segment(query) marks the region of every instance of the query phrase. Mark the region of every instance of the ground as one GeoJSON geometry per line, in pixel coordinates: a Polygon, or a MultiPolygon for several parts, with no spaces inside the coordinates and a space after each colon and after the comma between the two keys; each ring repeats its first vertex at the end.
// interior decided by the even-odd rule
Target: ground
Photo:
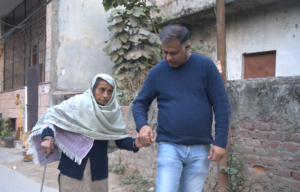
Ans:
{"type": "MultiPolygon", "coordinates": [[[[29,162],[24,162],[21,149],[12,148],[14,149],[0,147],[0,164],[1,164],[7,167],[6,171],[10,172],[9,176],[10,175],[14,181],[14,176],[11,176],[16,172],[20,173],[40,186],[42,179],[44,168],[44,166],[39,165],[35,165],[33,161],[29,162]],[[12,169],[14,165],[17,169],[12,169]]],[[[122,186],[119,185],[120,181],[126,177],[129,173],[120,175],[110,172],[109,175],[109,192],[128,192],[135,191],[134,189],[135,185],[134,184],[122,186]]],[[[53,191],[58,191],[58,178],[59,170],[57,169],[58,165],[58,161],[47,165],[45,177],[44,186],[49,188],[56,189],[53,191]]],[[[144,188],[147,192],[154,184],[149,185],[145,185],[144,188]]],[[[6,173],[2,171],[0,174],[1,179],[1,173],[3,178],[6,173]]],[[[22,182],[21,180],[17,182],[22,182]]],[[[37,191],[40,189],[38,187],[37,191]]]]}

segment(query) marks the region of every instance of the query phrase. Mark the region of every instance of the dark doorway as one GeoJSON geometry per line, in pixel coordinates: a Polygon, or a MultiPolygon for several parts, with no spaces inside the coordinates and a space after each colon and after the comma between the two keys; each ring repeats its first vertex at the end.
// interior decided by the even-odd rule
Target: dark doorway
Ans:
{"type": "Polygon", "coordinates": [[[9,118],[8,126],[10,130],[10,131],[15,132],[16,130],[16,125],[15,127],[16,123],[16,119],[14,118],[9,118]]]}
{"type": "Polygon", "coordinates": [[[257,53],[249,54],[244,54],[244,79],[251,78],[258,78],[275,77],[275,72],[276,54],[275,50],[270,52],[257,53]]]}
{"type": "Polygon", "coordinates": [[[28,68],[27,73],[27,93],[28,99],[27,110],[28,120],[27,122],[28,130],[32,130],[32,129],[35,125],[38,119],[38,86],[40,81],[41,65],[42,64],[36,64],[38,65],[34,65],[28,68]]]}

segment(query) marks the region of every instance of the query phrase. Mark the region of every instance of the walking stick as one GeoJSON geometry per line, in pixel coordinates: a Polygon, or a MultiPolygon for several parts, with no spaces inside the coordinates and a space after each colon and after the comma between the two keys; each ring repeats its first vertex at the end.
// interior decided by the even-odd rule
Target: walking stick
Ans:
{"type": "MultiPolygon", "coordinates": [[[[41,188],[40,192],[42,192],[43,188],[43,186],[45,174],[47,164],[47,160],[48,158],[46,153],[46,159],[44,169],[43,177],[42,181],[41,188]]],[[[53,153],[52,149],[49,156],[53,153]]]]}

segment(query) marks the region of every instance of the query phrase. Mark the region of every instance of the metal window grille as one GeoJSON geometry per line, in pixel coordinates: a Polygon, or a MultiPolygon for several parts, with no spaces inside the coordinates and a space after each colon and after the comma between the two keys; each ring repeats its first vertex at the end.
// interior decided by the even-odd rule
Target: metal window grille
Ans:
{"type": "MultiPolygon", "coordinates": [[[[40,82],[45,82],[45,70],[46,36],[46,7],[43,7],[39,12],[29,19],[31,20],[27,27],[23,29],[19,29],[15,30],[12,36],[5,42],[4,47],[4,90],[8,90],[18,88],[26,85],[26,74],[27,68],[36,64],[41,64],[40,82]]],[[[5,22],[13,26],[16,26],[47,2],[47,0],[25,0],[18,6],[5,18],[5,22]]],[[[13,27],[5,24],[5,30],[6,32],[13,27]]]]}

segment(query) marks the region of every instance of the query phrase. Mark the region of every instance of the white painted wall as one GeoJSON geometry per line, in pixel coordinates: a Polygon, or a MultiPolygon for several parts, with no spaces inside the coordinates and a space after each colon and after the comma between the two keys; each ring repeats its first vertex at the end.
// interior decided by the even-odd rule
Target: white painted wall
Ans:
{"type": "MultiPolygon", "coordinates": [[[[258,4],[250,5],[241,3],[237,5],[249,10],[232,15],[226,16],[226,32],[227,62],[228,72],[227,76],[229,80],[236,80],[242,78],[243,53],[252,53],[276,50],[276,76],[291,76],[300,75],[300,0],[272,0],[272,2],[265,0],[260,0],[258,4]],[[256,6],[256,8],[248,8],[251,7],[256,6]]],[[[216,22],[214,19],[210,21],[205,21],[201,24],[192,24],[181,20],[182,24],[188,24],[191,30],[191,34],[190,43],[193,48],[200,48],[200,53],[211,58],[217,64],[216,27],[216,22]]],[[[179,18],[183,15],[187,15],[186,9],[191,13],[209,8],[214,6],[215,0],[205,0],[201,1],[193,0],[186,1],[168,0],[156,0],[163,14],[170,14],[179,18]]],[[[227,4],[236,0],[226,0],[227,4]]],[[[234,10],[229,5],[229,9],[234,10]]]]}
{"type": "Polygon", "coordinates": [[[242,79],[242,57],[243,53],[251,53],[276,50],[276,76],[293,76],[300,75],[300,1],[296,0],[290,0],[288,1],[282,1],[263,8],[258,8],[238,15],[232,16],[226,18],[226,35],[228,78],[230,80],[242,79]]]}
{"type": "Polygon", "coordinates": [[[185,1],[173,0],[156,0],[156,4],[158,5],[161,10],[162,14],[167,13],[176,17],[180,17],[186,15],[205,9],[213,7],[216,1],[214,0],[189,0],[185,1]]]}
{"type": "Polygon", "coordinates": [[[87,88],[92,77],[99,73],[104,73],[111,74],[111,69],[113,65],[108,56],[102,50],[105,46],[105,42],[109,37],[109,32],[107,28],[108,25],[106,20],[109,15],[104,9],[102,5],[102,0],[58,0],[59,4],[57,20],[58,22],[58,36],[59,46],[57,50],[56,65],[57,84],[55,89],[68,90],[82,90],[87,88]]]}

